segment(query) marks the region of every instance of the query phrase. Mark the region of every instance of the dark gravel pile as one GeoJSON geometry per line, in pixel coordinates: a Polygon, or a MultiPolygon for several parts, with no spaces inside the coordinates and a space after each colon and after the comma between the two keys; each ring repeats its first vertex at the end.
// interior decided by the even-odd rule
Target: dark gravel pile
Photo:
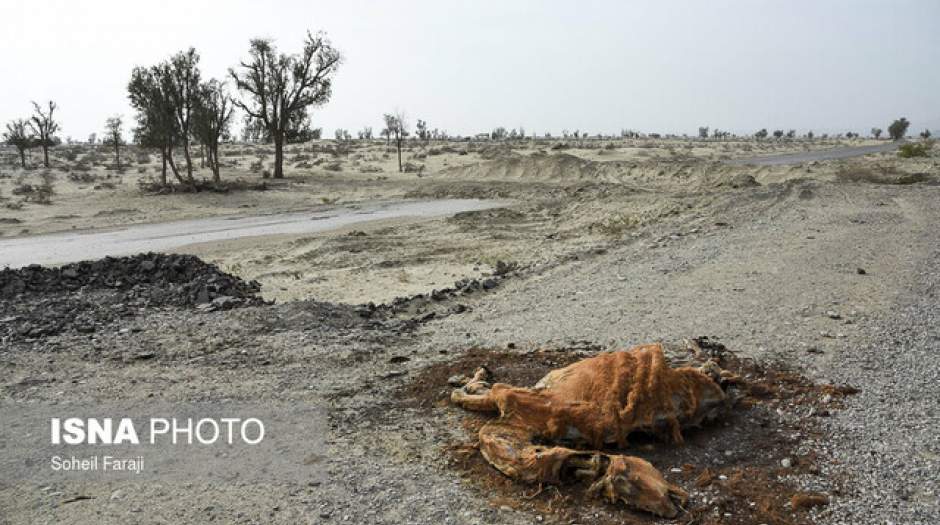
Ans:
{"type": "Polygon", "coordinates": [[[261,286],[255,281],[247,282],[193,256],[147,253],[134,256],[85,261],[58,267],[29,266],[24,268],[0,270],[0,340],[8,341],[52,335],[71,330],[90,333],[117,319],[133,316],[148,308],[169,307],[196,308],[213,310],[260,304],[264,301],[256,295],[261,286]]]}

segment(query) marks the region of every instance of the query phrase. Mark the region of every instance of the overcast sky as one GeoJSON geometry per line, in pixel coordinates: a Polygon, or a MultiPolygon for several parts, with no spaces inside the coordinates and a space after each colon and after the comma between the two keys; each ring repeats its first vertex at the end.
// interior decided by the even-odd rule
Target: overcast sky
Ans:
{"type": "Polygon", "coordinates": [[[199,50],[204,77],[221,77],[246,54],[249,37],[273,37],[282,51],[299,52],[306,29],[325,30],[346,58],[335,80],[333,100],[313,112],[313,122],[330,136],[337,126],[355,131],[366,125],[379,129],[382,113],[398,109],[435,127],[462,134],[522,125],[529,132],[572,130],[612,133],[627,128],[650,132],[694,133],[700,124],[745,133],[759,128],[866,132],[874,125],[885,128],[892,117],[907,116],[914,128],[940,128],[940,1],[823,1],[819,0],[663,1],[356,1],[162,0],[154,2],[71,0],[0,0],[0,33],[4,41],[0,72],[0,118],[4,122],[30,113],[30,100],[59,102],[63,136],[85,139],[90,132],[101,132],[105,119],[113,113],[133,117],[126,98],[126,85],[133,66],[153,64],[190,45],[199,50]]]}

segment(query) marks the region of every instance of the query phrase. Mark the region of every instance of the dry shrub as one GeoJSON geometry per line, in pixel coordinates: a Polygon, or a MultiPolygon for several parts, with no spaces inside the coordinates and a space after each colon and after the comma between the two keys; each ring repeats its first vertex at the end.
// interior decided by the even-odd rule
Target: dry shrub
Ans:
{"type": "Polygon", "coordinates": [[[899,172],[893,168],[879,167],[874,168],[868,167],[852,167],[840,169],[836,174],[836,179],[840,182],[862,182],[876,184],[884,184],[901,185],[912,184],[926,181],[930,177],[925,173],[905,173],[899,172]]]}

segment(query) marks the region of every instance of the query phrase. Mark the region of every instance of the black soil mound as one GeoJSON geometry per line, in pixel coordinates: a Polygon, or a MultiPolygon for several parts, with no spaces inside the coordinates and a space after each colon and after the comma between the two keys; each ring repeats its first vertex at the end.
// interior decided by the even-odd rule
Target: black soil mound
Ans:
{"type": "Polygon", "coordinates": [[[52,335],[71,330],[89,333],[117,319],[134,316],[143,309],[164,307],[222,309],[258,304],[264,302],[257,296],[260,286],[256,281],[246,282],[235,276],[226,273],[194,256],[147,253],[134,256],[85,261],[58,267],[29,266],[24,268],[0,270],[0,340],[17,340],[52,335]]]}

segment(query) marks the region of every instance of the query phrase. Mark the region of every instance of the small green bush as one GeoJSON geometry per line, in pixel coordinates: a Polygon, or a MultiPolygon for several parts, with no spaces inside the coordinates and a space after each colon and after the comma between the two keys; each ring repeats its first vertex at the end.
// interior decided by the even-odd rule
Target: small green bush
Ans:
{"type": "Polygon", "coordinates": [[[898,156],[902,158],[927,157],[928,155],[928,144],[924,143],[910,143],[901,145],[898,152],[898,156]]]}

